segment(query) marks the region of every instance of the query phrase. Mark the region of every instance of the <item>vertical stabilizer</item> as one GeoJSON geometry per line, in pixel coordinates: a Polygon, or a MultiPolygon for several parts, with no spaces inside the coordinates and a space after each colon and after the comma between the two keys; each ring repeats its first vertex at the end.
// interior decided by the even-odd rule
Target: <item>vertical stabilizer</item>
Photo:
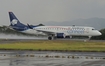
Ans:
{"type": "Polygon", "coordinates": [[[11,25],[13,29],[22,31],[28,29],[28,26],[25,25],[21,23],[13,13],[14,12],[9,12],[10,22],[10,27],[11,25]]]}

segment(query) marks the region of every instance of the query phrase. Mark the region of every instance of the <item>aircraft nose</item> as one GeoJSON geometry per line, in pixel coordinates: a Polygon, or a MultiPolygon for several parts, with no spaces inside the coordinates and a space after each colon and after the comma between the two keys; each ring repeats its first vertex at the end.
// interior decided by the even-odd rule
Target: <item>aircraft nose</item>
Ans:
{"type": "Polygon", "coordinates": [[[97,33],[100,35],[102,35],[102,33],[100,32],[97,33]]]}

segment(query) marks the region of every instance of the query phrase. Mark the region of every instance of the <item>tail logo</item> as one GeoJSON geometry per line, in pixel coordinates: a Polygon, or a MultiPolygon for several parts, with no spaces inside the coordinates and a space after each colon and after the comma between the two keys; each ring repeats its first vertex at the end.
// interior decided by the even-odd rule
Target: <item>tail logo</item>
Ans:
{"type": "Polygon", "coordinates": [[[14,19],[13,19],[11,23],[13,24],[11,25],[13,25],[17,24],[18,20],[14,19]]]}

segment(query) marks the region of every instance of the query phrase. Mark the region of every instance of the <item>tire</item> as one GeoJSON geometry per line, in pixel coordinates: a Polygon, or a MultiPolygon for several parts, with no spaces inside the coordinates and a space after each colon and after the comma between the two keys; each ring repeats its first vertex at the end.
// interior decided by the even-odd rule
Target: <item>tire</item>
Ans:
{"type": "Polygon", "coordinates": [[[48,37],[48,40],[52,40],[52,37],[48,37]]]}

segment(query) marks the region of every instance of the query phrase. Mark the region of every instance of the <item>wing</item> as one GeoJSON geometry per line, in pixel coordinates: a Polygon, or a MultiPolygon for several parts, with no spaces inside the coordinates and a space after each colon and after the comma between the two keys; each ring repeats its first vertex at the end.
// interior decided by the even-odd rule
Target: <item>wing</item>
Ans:
{"type": "Polygon", "coordinates": [[[37,31],[45,33],[47,35],[55,35],[56,33],[57,32],[45,31],[41,30],[37,30],[37,31]]]}

